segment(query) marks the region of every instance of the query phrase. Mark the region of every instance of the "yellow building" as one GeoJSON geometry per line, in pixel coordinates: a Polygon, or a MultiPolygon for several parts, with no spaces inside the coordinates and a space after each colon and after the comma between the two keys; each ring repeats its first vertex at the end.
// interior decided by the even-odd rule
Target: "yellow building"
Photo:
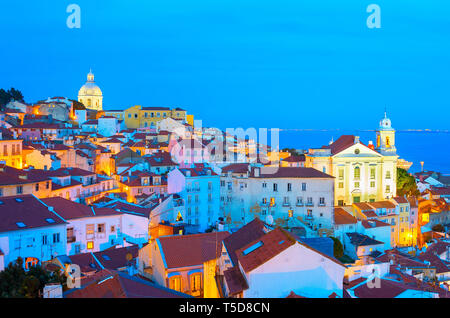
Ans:
{"type": "Polygon", "coordinates": [[[156,123],[166,118],[171,118],[186,124],[186,111],[180,108],[171,109],[168,107],[142,107],[141,105],[137,105],[129,108],[124,111],[124,117],[125,123],[127,128],[156,128],[156,123]]]}
{"type": "Polygon", "coordinates": [[[22,140],[0,140],[0,161],[3,161],[7,165],[18,169],[22,169],[23,165],[22,146],[22,140]]]}
{"type": "Polygon", "coordinates": [[[391,126],[391,121],[386,117],[381,120],[379,129],[376,131],[377,143],[376,148],[370,141],[367,146],[360,141],[358,136],[350,135],[344,135],[334,142],[327,146],[321,148],[311,149],[305,156],[305,166],[314,168],[335,177],[335,203],[340,206],[361,202],[371,202],[380,201],[392,198],[396,195],[397,161],[398,157],[396,153],[395,142],[395,131],[391,126]]]}
{"type": "Polygon", "coordinates": [[[97,86],[94,80],[94,74],[90,71],[87,76],[87,81],[80,89],[78,95],[78,101],[84,105],[88,109],[100,111],[102,110],[102,102],[103,98],[101,89],[97,86]]]}

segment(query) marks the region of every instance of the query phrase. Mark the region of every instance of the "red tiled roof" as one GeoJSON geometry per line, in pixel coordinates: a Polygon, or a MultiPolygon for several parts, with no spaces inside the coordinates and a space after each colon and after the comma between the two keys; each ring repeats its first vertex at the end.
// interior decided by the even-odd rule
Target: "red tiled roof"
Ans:
{"type": "Polygon", "coordinates": [[[230,296],[241,292],[249,288],[245,278],[242,274],[238,266],[234,266],[224,271],[224,276],[229,292],[230,296]]]}
{"type": "Polygon", "coordinates": [[[401,196],[398,196],[393,198],[396,202],[400,204],[404,204],[408,203],[408,201],[405,197],[401,196]]]}
{"type": "Polygon", "coordinates": [[[23,195],[19,196],[0,197],[0,232],[23,230],[34,228],[65,224],[66,222],[59,217],[54,213],[53,213],[38,199],[32,195],[23,195]],[[21,222],[25,225],[20,227],[17,223],[21,222]],[[51,223],[46,220],[48,219],[53,219],[51,223]]]}
{"type": "Polygon", "coordinates": [[[304,162],[306,159],[305,155],[301,154],[303,155],[300,155],[296,156],[292,155],[284,159],[282,159],[282,161],[289,162],[304,162]]]}
{"type": "Polygon", "coordinates": [[[248,172],[249,163],[237,163],[235,164],[231,164],[224,167],[223,167],[221,172],[224,173],[230,172],[235,173],[244,173],[248,172]]]}
{"type": "Polygon", "coordinates": [[[146,280],[115,271],[105,270],[95,275],[97,279],[85,285],[80,289],[74,289],[70,290],[65,295],[66,298],[185,298],[190,296],[157,285],[146,280]]]}
{"type": "MultiPolygon", "coordinates": [[[[277,171],[273,173],[267,174],[260,172],[264,172],[264,169],[260,170],[259,178],[335,178],[332,176],[327,174],[313,168],[305,167],[276,167],[277,171]]],[[[250,176],[256,179],[255,172],[256,168],[252,168],[251,171],[250,176]]]]}
{"type": "Polygon", "coordinates": [[[273,230],[254,241],[237,250],[236,253],[238,260],[245,272],[250,272],[271,259],[286,249],[295,244],[295,239],[290,236],[280,228],[277,228],[273,230]],[[259,247],[247,253],[246,251],[250,248],[251,249],[258,244],[259,247]]]}
{"type": "Polygon", "coordinates": [[[370,220],[362,220],[361,223],[364,228],[371,228],[391,226],[392,225],[385,222],[383,222],[377,219],[372,219],[370,220]]]}
{"type": "Polygon", "coordinates": [[[120,215],[121,213],[110,208],[95,208],[79,203],[59,197],[54,197],[52,198],[47,198],[41,199],[45,204],[54,208],[55,212],[59,214],[62,217],[67,220],[80,218],[100,216],[120,215]]]}
{"type": "Polygon", "coordinates": [[[260,219],[256,218],[254,220],[248,223],[232,234],[223,240],[223,244],[224,244],[234,266],[236,266],[238,261],[236,251],[255,240],[260,238],[266,233],[267,229],[264,224],[260,219]]]}

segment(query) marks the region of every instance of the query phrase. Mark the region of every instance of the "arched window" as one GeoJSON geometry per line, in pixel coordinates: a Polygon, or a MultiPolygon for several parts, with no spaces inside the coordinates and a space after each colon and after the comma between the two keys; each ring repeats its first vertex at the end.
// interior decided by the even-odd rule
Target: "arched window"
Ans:
{"type": "Polygon", "coordinates": [[[360,170],[359,166],[356,166],[354,169],[354,179],[360,179],[360,170]]]}
{"type": "Polygon", "coordinates": [[[91,99],[88,99],[87,102],[87,106],[89,106],[90,108],[91,104],[91,99]]]}

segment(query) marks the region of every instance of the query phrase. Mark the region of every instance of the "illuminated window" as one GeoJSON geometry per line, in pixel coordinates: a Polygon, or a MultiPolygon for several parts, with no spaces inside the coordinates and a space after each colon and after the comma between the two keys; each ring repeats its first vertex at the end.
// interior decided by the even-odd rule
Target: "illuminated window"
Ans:
{"type": "Polygon", "coordinates": [[[94,249],[94,242],[92,241],[88,241],[87,244],[87,249],[94,249]]]}
{"type": "Polygon", "coordinates": [[[191,291],[193,292],[200,291],[201,289],[201,281],[202,277],[201,273],[195,273],[190,276],[191,287],[191,291]]]}

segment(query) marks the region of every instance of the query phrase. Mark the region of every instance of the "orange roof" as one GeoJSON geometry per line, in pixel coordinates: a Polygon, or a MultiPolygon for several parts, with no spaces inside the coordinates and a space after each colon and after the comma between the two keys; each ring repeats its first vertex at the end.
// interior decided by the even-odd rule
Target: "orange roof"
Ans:
{"type": "Polygon", "coordinates": [[[353,224],[357,223],[357,219],[349,213],[342,208],[340,207],[335,207],[334,212],[334,217],[335,223],[336,225],[349,224],[353,224]]]}

